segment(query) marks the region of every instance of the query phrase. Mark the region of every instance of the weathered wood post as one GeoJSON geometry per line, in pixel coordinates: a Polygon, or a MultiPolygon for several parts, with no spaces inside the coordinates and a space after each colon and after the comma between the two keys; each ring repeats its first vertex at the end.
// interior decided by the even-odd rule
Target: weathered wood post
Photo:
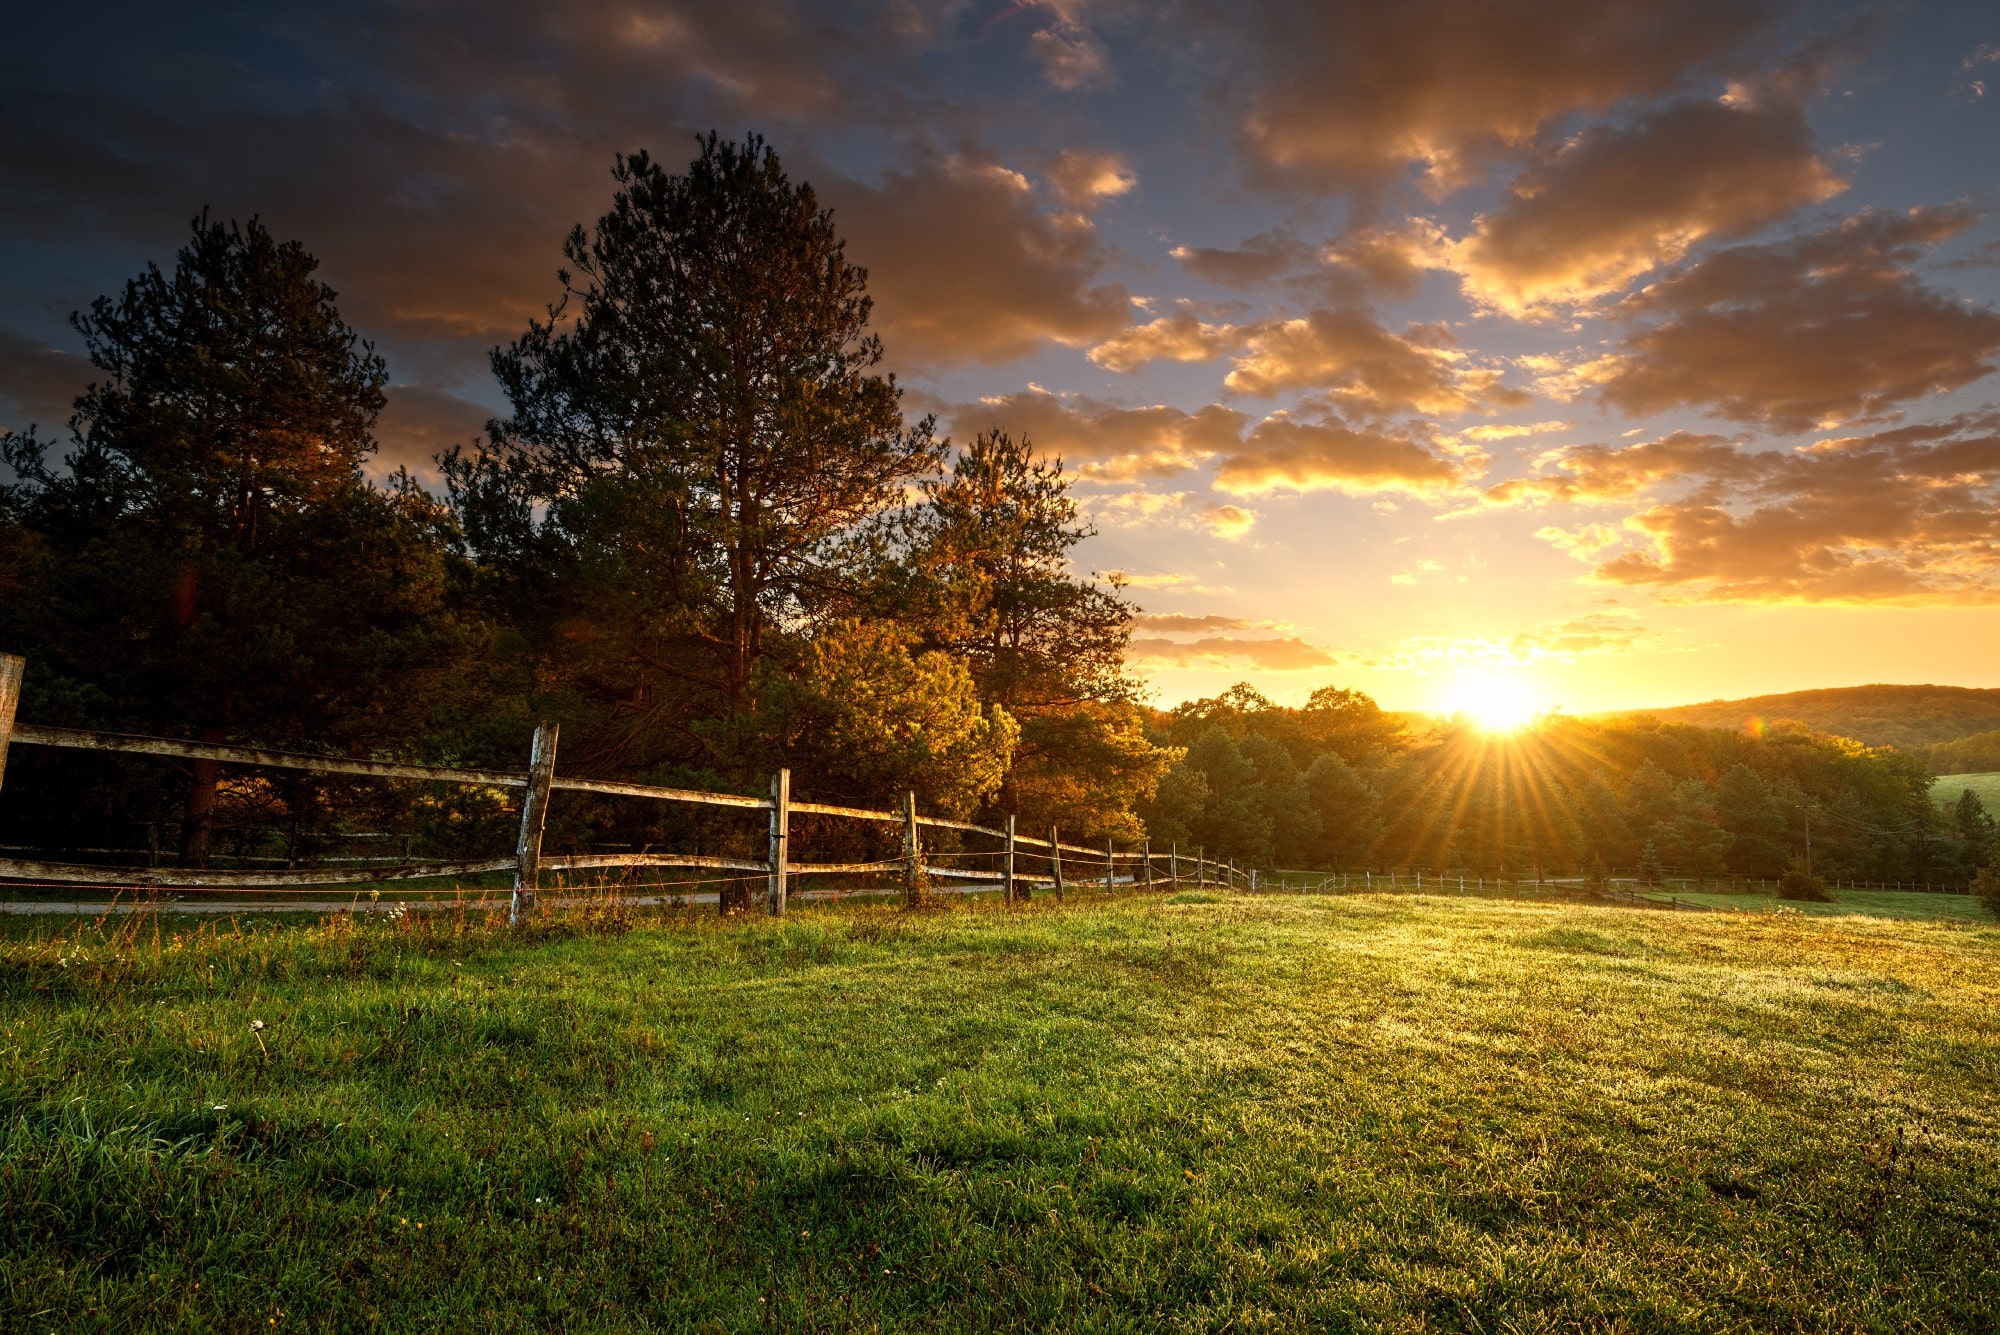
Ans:
{"type": "Polygon", "coordinates": [[[1115,888],[1115,851],[1112,839],[1107,837],[1106,851],[1107,861],[1105,886],[1108,893],[1115,888]]]}
{"type": "Polygon", "coordinates": [[[1258,870],[1253,867],[1249,873],[1249,890],[1254,893],[1258,890],[1259,885],[1258,874],[1258,870]]]}
{"type": "Polygon", "coordinates": [[[1150,850],[1150,839],[1142,841],[1142,851],[1144,871],[1144,887],[1150,891],[1153,887],[1153,867],[1150,850]]]}
{"type": "Polygon", "coordinates": [[[904,836],[903,843],[905,906],[909,908],[919,907],[922,900],[921,869],[921,846],[914,792],[907,791],[904,812],[904,836]]]}
{"type": "Polygon", "coordinates": [[[1178,886],[1178,845],[1175,841],[1170,844],[1169,869],[1169,879],[1170,885],[1178,886]]]}
{"type": "Polygon", "coordinates": [[[1064,888],[1061,854],[1061,849],[1057,827],[1053,823],[1050,829],[1051,863],[1054,894],[1059,900],[1063,898],[1064,888]]]}
{"type": "Polygon", "coordinates": [[[789,768],[780,768],[771,783],[772,801],[769,835],[769,911],[772,916],[783,917],[786,913],[788,885],[789,768]]]}
{"type": "Polygon", "coordinates": [[[1017,885],[1015,877],[1016,816],[1010,813],[1006,819],[1003,864],[1003,900],[1011,904],[1018,898],[1026,898],[1017,885]]]}
{"type": "Polygon", "coordinates": [[[1197,887],[1205,886],[1207,865],[1205,858],[1205,846],[1197,845],[1197,887]]]}
{"type": "Polygon", "coordinates": [[[14,724],[25,667],[25,658],[16,655],[0,654],[0,783],[4,783],[4,778],[8,749],[14,724]]]}
{"type": "Polygon", "coordinates": [[[539,881],[540,853],[558,740],[558,724],[544,722],[537,725],[533,738],[526,786],[521,809],[521,823],[517,845],[517,864],[509,923],[518,926],[526,921],[533,912],[539,881]]]}

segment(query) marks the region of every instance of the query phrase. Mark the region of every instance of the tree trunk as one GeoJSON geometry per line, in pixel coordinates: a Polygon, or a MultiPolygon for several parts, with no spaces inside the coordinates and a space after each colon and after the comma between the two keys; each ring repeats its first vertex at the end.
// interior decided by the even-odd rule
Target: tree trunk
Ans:
{"type": "MultiPolygon", "coordinates": [[[[207,868],[210,859],[213,818],[219,783],[219,762],[212,759],[198,759],[193,762],[182,830],[180,864],[187,868],[207,868]]],[[[210,744],[221,744],[225,738],[225,731],[218,726],[200,730],[198,740],[210,744]]]]}

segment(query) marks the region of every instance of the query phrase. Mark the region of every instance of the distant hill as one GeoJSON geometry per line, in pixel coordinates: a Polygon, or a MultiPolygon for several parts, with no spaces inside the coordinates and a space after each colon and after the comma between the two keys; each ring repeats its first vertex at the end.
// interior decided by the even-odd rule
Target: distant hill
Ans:
{"type": "Polygon", "coordinates": [[[1853,738],[1871,745],[1889,745],[1928,756],[1927,748],[2000,728],[2000,689],[1887,684],[1805,691],[1649,710],[1621,711],[1608,717],[1648,717],[1705,727],[1740,728],[1756,719],[1768,723],[1791,719],[1822,732],[1853,738]]]}

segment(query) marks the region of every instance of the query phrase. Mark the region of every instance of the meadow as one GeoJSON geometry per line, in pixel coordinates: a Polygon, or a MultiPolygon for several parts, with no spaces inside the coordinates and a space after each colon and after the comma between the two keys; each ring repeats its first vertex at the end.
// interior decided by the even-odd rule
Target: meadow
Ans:
{"type": "Polygon", "coordinates": [[[1958,801],[1962,794],[1969,789],[1974,792],[1988,811],[2000,811],[2000,773],[1971,773],[1940,776],[1933,782],[1932,797],[1941,804],[1949,804],[1958,801]]]}
{"type": "Polygon", "coordinates": [[[583,910],[513,935],[480,917],[438,913],[369,922],[19,926],[0,945],[0,1325],[10,1330],[485,1329],[589,1330],[1971,1330],[2000,1328],[2000,937],[1992,923],[1839,915],[1720,913],[1416,896],[1181,893],[1014,907],[970,901],[915,913],[860,904],[814,906],[782,921],[583,910]]]}

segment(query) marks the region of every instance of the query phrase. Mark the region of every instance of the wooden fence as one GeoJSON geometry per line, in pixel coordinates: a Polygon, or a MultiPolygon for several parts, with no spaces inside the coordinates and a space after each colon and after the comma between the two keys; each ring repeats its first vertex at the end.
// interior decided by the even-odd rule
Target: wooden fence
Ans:
{"type": "Polygon", "coordinates": [[[1035,886],[1049,886],[1060,896],[1068,883],[1153,887],[1157,882],[1256,888],[1257,873],[1171,848],[1162,858],[1147,843],[1121,853],[1109,839],[1101,850],[1063,842],[1053,826],[1046,840],[1019,833],[1012,816],[1001,829],[919,813],[910,793],[900,813],[792,800],[789,769],[777,772],[766,798],[606,780],[561,777],[556,771],[558,725],[543,722],[535,731],[525,772],[494,771],[363,760],[16,723],[15,717],[25,665],[19,656],[0,655],[0,789],[4,789],[8,749],[16,744],[148,755],[326,774],[522,789],[519,830],[514,856],[459,862],[420,862],[344,870],[210,870],[116,867],[0,857],[0,880],[97,887],[301,889],[343,884],[515,872],[509,919],[518,924],[532,913],[543,873],[642,867],[709,870],[753,875],[767,883],[767,910],[783,917],[793,877],[891,874],[900,878],[905,899],[916,901],[929,881],[969,883],[958,890],[993,885],[1008,899],[1027,899],[1035,886]],[[682,853],[543,854],[542,841],[550,797],[568,791],[768,812],[768,857],[761,861],[682,853]],[[791,861],[789,824],[794,813],[900,825],[903,841],[898,857],[869,862],[805,863],[791,861]],[[953,831],[996,839],[1001,846],[979,854],[1000,864],[990,869],[937,865],[926,857],[924,829],[953,831]],[[1044,864],[1037,875],[1021,869],[1027,859],[1044,864]]]}

